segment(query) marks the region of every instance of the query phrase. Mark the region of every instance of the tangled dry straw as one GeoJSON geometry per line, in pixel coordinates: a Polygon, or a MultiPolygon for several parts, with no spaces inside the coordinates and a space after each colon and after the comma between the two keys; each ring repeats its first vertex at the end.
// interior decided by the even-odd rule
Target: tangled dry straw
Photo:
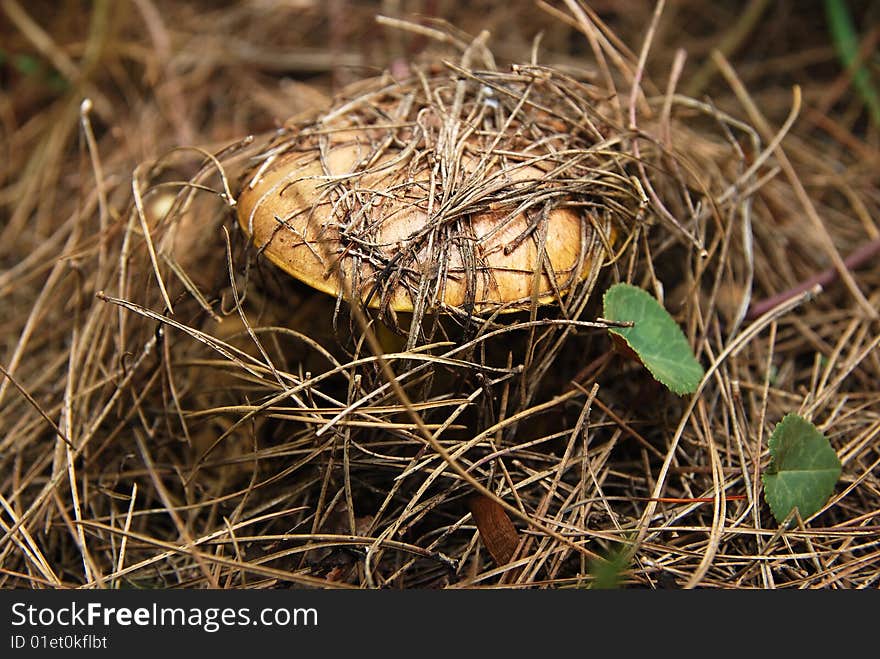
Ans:
{"type": "MultiPolygon", "coordinates": [[[[867,587],[876,584],[878,491],[874,473],[880,429],[878,337],[868,310],[878,308],[880,271],[814,301],[795,297],[751,320],[752,291],[779,293],[811,272],[810,253],[781,258],[780,230],[823,253],[824,237],[778,223],[777,209],[798,203],[797,184],[781,176],[780,134],[767,135],[709,103],[675,93],[675,74],[665,94],[642,81],[642,64],[600,37],[598,73],[587,76],[540,63],[539,51],[517,65],[496,65],[485,34],[475,39],[430,29],[453,46],[430,62],[358,83],[339,94],[331,108],[294,119],[274,133],[238,140],[217,151],[183,147],[139,166],[130,180],[107,174],[93,137],[89,107],[82,108],[81,123],[96,181],[46,245],[0,275],[6,307],[26,309],[5,323],[11,345],[0,390],[1,583],[7,587],[483,587],[586,587],[594,581],[598,557],[623,553],[621,580],[628,584],[724,587],[867,587]],[[291,155],[318,159],[304,216],[316,217],[315,242],[332,235],[332,248],[319,255],[325,281],[369,267],[329,297],[289,277],[266,259],[266,243],[238,227],[236,201],[251,182],[291,155]],[[640,367],[614,356],[596,295],[615,281],[632,281],[660,297],[681,323],[708,373],[696,397],[683,400],[657,387],[640,367]],[[828,434],[844,462],[844,480],[825,512],[781,531],[763,504],[759,474],[767,462],[767,429],[788,410],[810,415],[828,434]],[[487,257],[472,220],[485,212],[517,227],[508,245],[528,245],[538,257],[524,277],[550,285],[509,305],[479,299],[487,257]],[[507,507],[520,535],[510,563],[497,564],[486,553],[467,505],[478,485],[507,507]],[[579,218],[583,243],[573,274],[558,280],[545,259],[547,223],[561,209],[579,218]],[[385,199],[419,209],[428,220],[409,250],[376,238],[385,199]],[[326,169],[340,134],[359,145],[357,175],[326,169]],[[449,281],[465,282],[457,302],[446,305],[438,292],[449,281]],[[395,295],[408,298],[412,314],[394,310],[395,295]],[[392,171],[379,190],[370,175],[392,171]]],[[[874,225],[838,211],[827,229],[844,248],[858,244],[874,225]]],[[[594,41],[603,34],[577,12],[567,19],[594,41]]],[[[292,217],[277,216],[279,231],[290,230],[292,217]]]]}

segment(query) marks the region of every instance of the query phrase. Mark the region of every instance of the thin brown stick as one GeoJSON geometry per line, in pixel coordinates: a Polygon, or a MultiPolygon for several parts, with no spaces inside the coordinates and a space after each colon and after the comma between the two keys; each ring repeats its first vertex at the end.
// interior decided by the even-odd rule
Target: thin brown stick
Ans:
{"type": "MultiPolygon", "coordinates": [[[[840,277],[840,272],[835,266],[822,271],[804,280],[795,286],[772,296],[755,302],[750,308],[746,317],[747,320],[752,320],[762,315],[771,309],[790,299],[818,286],[826,288],[840,277]]],[[[880,239],[874,239],[853,251],[842,261],[848,271],[853,271],[870,262],[880,253],[880,239]]]]}

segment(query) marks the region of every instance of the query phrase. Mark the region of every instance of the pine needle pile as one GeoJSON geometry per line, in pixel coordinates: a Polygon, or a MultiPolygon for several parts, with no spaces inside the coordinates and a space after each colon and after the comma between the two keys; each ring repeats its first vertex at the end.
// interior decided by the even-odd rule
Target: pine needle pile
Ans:
{"type": "MultiPolygon", "coordinates": [[[[130,114],[114,135],[110,93],[89,83],[73,89],[54,109],[81,138],[67,153],[58,147],[71,137],[44,120],[48,136],[19,180],[5,179],[1,288],[5,342],[0,360],[0,586],[9,587],[437,588],[642,586],[647,587],[869,587],[877,583],[877,450],[880,443],[880,351],[877,338],[880,272],[869,260],[878,240],[876,176],[844,158],[832,168],[810,138],[791,133],[811,90],[785,89],[785,111],[774,130],[722,54],[714,60],[732,95],[685,94],[680,60],[669,61],[662,85],[648,75],[660,16],[643,15],[641,53],[631,53],[605,24],[575,3],[533,10],[582,45],[576,58],[550,63],[539,38],[513,58],[493,52],[491,34],[468,35],[442,22],[379,19],[395,38],[426,40],[424,53],[340,88],[331,99],[297,81],[294,113],[254,73],[236,88],[215,66],[174,69],[157,100],[129,98],[130,114]],[[631,282],[658,298],[682,328],[707,374],[694,396],[676,396],[614,348],[602,315],[601,293],[616,282],[631,282]],[[768,463],[767,438],[775,422],[796,410],[824,430],[843,463],[843,476],[830,502],[815,517],[780,528],[763,501],[760,475],[768,463]],[[313,162],[288,181],[311,186],[296,213],[276,216],[278,235],[298,237],[297,216],[314,221],[307,242],[321,268],[320,277],[291,277],[239,210],[241,195],[290,158],[313,162]],[[526,245],[538,256],[534,268],[517,274],[545,289],[504,301],[486,295],[503,274],[489,260],[526,245]],[[549,226],[558,211],[581,219],[581,246],[570,274],[555,273],[550,265],[549,226]],[[134,128],[159,136],[164,116],[178,116],[177,132],[143,158],[134,128]],[[383,227],[400,208],[423,219],[398,242],[382,239],[383,227]],[[188,89],[205,109],[219,93],[232,100],[210,117],[180,119],[188,89]],[[510,234],[502,246],[474,228],[487,215],[510,234]],[[332,165],[342,148],[354,153],[345,172],[332,165]],[[222,83],[203,91],[212,72],[222,83]],[[267,114],[285,120],[270,131],[267,114]]],[[[117,35],[96,9],[91,26],[95,52],[111,52],[117,35]]],[[[159,45],[167,35],[164,18],[144,2],[142,19],[159,45]]],[[[876,163],[870,130],[860,149],[876,163]]],[[[203,18],[180,12],[180,25],[198,25],[203,18]]],[[[333,67],[309,50],[311,67],[333,67]]]]}

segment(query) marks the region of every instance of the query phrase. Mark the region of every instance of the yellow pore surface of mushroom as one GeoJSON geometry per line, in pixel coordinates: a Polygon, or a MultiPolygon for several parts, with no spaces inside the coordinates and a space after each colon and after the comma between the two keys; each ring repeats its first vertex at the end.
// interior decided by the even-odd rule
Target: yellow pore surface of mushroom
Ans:
{"type": "MultiPolygon", "coordinates": [[[[423,309],[456,307],[469,313],[522,309],[534,303],[550,303],[588,275],[595,258],[605,255],[604,243],[593,235],[599,223],[547,174],[560,164],[527,154],[517,155],[490,130],[452,139],[448,133],[466,128],[460,123],[450,128],[449,117],[428,106],[414,122],[374,119],[360,125],[346,115],[290,129],[283,145],[274,149],[247,177],[238,200],[238,220],[261,253],[283,270],[320,291],[360,300],[371,307],[408,312],[419,302],[423,309]]],[[[614,232],[606,226],[605,246],[613,241],[614,232]]]]}

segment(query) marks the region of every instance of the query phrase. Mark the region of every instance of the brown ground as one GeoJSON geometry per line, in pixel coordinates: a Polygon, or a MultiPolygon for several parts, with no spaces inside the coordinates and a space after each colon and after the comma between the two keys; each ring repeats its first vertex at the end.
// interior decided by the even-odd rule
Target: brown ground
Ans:
{"type": "MultiPolygon", "coordinates": [[[[667,2],[644,64],[639,124],[661,146],[643,154],[658,192],[621,260],[598,274],[596,293],[583,299],[582,321],[598,317],[600,292],[614,280],[629,280],[662,297],[711,375],[697,396],[679,398],[656,386],[638,365],[612,356],[605,332],[522,326],[525,316],[503,321],[499,334],[467,346],[443,345],[388,360],[407,394],[390,386],[356,319],[341,307],[333,327],[334,301],[292,281],[249,250],[228,203],[246,160],[224,151],[220,168],[208,157],[252,134],[251,155],[286,118],[323,106],[348,83],[419,62],[455,61],[456,51],[420,34],[375,22],[376,13],[411,18],[467,40],[487,29],[499,69],[530,59],[533,39],[542,30],[539,62],[600,85],[606,83],[587,35],[617,35],[604,52],[625,109],[653,9],[645,2],[594,2],[589,5],[610,31],[593,31],[574,3],[255,0],[246,3],[0,0],[0,368],[0,584],[4,587],[586,587],[606,575],[594,557],[623,554],[618,577],[625,586],[739,588],[877,588],[880,501],[880,263],[876,251],[841,279],[834,263],[880,241],[880,129],[836,55],[820,3],[807,12],[800,2],[667,2]],[[788,411],[806,415],[828,436],[844,467],[834,495],[821,513],[781,531],[763,499],[760,473],[768,465],[767,437],[788,411]],[[485,547],[493,529],[510,540],[509,517],[516,529],[513,561],[499,566],[485,547]],[[521,514],[505,516],[448,464],[447,457],[521,514]],[[776,296],[828,271],[817,297],[784,302],[776,296]],[[661,206],[679,218],[697,218],[686,227],[708,250],[705,259],[684,232],[663,221],[661,206]],[[658,118],[672,78],[679,94],[669,123],[658,118]],[[414,413],[437,435],[445,457],[419,433],[414,413]],[[767,149],[795,109],[798,115],[778,149],[767,149]],[[672,76],[679,48],[688,54],[679,78],[672,76]],[[719,69],[710,54],[720,47],[731,67],[719,69]],[[766,157],[741,187],[731,185],[766,157]]],[[[877,3],[851,2],[867,65],[877,79],[877,3]]],[[[461,339],[456,326],[439,324],[435,338],[461,339]]]]}

